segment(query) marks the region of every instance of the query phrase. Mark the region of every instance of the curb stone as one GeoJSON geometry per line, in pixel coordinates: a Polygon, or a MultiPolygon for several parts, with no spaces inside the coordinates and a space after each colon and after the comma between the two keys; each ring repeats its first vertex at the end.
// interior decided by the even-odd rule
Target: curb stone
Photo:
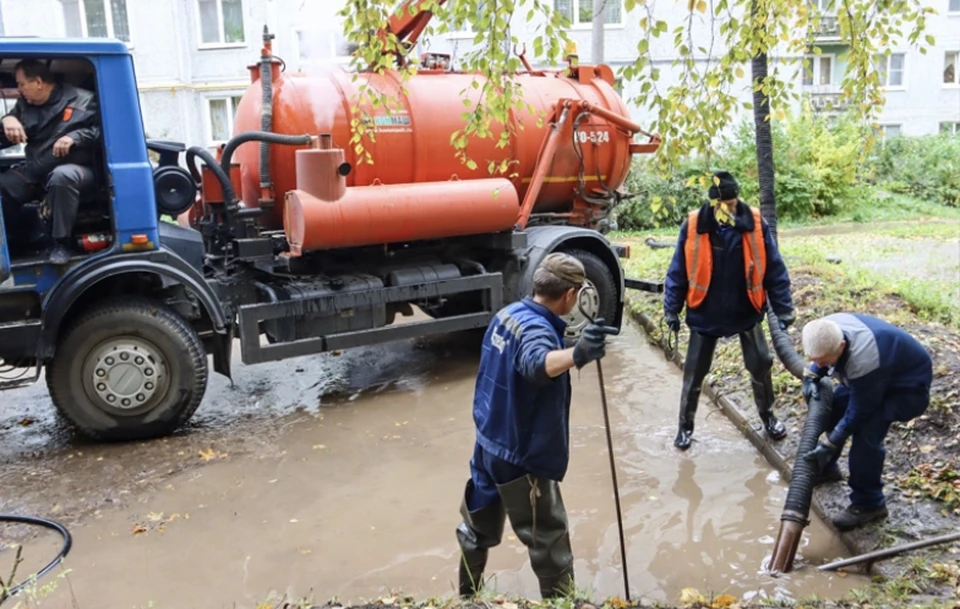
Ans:
{"type": "MultiPolygon", "coordinates": [[[[719,408],[722,413],[743,433],[772,466],[776,469],[788,484],[792,477],[792,469],[786,457],[779,452],[771,441],[767,439],[759,424],[755,427],[736,403],[714,389],[712,382],[713,375],[709,374],[703,384],[702,393],[719,408]]],[[[845,546],[853,556],[868,552],[874,549],[858,543],[851,535],[839,531],[833,526],[828,513],[815,492],[810,505],[812,510],[845,546]]],[[[653,321],[641,311],[636,311],[628,307],[629,315],[644,331],[650,343],[660,349],[666,359],[682,369],[683,363],[679,353],[670,354],[661,342],[653,338],[657,328],[653,321]]],[[[877,573],[891,579],[895,576],[894,571],[886,566],[874,563],[864,574],[868,577],[877,573]]]]}

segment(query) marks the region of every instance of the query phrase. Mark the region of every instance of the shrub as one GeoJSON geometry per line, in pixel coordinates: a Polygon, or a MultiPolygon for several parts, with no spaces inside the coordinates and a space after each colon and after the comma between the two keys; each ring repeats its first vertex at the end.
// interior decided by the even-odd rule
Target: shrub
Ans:
{"type": "Polygon", "coordinates": [[[658,174],[653,163],[645,159],[641,159],[634,162],[623,189],[636,196],[620,204],[617,209],[618,229],[623,230],[643,230],[665,226],[679,226],[689,210],[697,208],[704,203],[706,199],[704,190],[698,186],[688,186],[688,178],[703,174],[703,168],[690,160],[684,160],[679,169],[666,178],[658,174]]]}
{"type": "Polygon", "coordinates": [[[960,207],[960,137],[948,133],[915,137],[894,137],[880,145],[870,161],[870,177],[872,182],[889,191],[908,194],[954,207],[960,207]]]}

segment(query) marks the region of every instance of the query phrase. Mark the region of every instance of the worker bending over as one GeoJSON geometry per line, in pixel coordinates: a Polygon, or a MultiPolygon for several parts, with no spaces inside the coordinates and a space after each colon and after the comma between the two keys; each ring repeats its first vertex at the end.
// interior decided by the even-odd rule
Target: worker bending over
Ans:
{"type": "Polygon", "coordinates": [[[57,84],[46,64],[29,58],[17,64],[15,72],[20,96],[11,112],[1,119],[0,149],[25,143],[25,161],[0,175],[0,192],[7,235],[27,234],[29,240],[38,241],[52,238],[51,263],[66,264],[69,259],[70,238],[82,194],[90,191],[95,186],[94,161],[94,147],[99,145],[100,133],[98,105],[92,92],[66,84],[57,84]],[[52,227],[36,230],[22,214],[23,204],[45,197],[45,206],[52,217],[52,227]]]}
{"type": "Polygon", "coordinates": [[[802,344],[805,355],[813,362],[803,378],[803,393],[806,400],[819,399],[819,379],[828,374],[841,382],[835,393],[827,429],[815,448],[802,456],[816,463],[820,480],[838,481],[842,477],[837,462],[847,439],[853,437],[849,457],[850,505],[832,521],[840,531],[847,531],[888,516],[881,480],[885,455],[884,440],[892,421],[908,421],[921,415],[927,409],[932,378],[932,360],[925,348],[907,332],[875,317],[862,314],[839,313],[809,322],[802,330],[802,344]]]}
{"type": "Polygon", "coordinates": [[[548,255],[534,272],[532,296],[503,308],[489,325],[484,338],[474,397],[473,414],[476,427],[476,442],[460,510],[463,520],[456,531],[461,551],[459,586],[461,596],[472,596],[480,590],[489,550],[500,543],[507,516],[517,537],[527,546],[533,571],[538,576],[542,598],[561,596],[574,588],[573,559],[565,511],[559,487],[568,467],[571,390],[569,368],[579,368],[605,355],[605,335],[619,333],[616,328],[605,326],[602,318],[587,326],[575,346],[566,349],[563,339],[566,323],[560,318],[572,312],[585,279],[584,267],[579,260],[562,252],[548,255]]]}
{"type": "Polygon", "coordinates": [[[786,429],[773,413],[774,397],[771,372],[773,360],[765,339],[762,324],[767,296],[783,330],[793,323],[794,317],[788,272],[770,232],[759,211],[739,199],[739,185],[730,172],[714,173],[713,183],[708,190],[709,202],[689,214],[681,226],[676,249],[665,279],[664,300],[665,319],[672,332],[680,332],[679,314],[686,303],[686,322],[691,331],[684,366],[679,413],[679,429],[673,445],[684,451],[691,446],[695,415],[704,379],[709,371],[718,339],[738,335],[746,368],[750,374],[755,401],[766,435],[777,441],[786,436],[786,429]]]}

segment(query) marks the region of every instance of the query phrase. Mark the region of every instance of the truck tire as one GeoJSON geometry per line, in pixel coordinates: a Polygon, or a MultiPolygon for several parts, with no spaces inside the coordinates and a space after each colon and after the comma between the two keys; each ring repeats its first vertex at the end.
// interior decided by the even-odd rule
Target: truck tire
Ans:
{"type": "MultiPolygon", "coordinates": [[[[596,254],[580,249],[569,249],[564,252],[581,261],[584,266],[586,277],[586,283],[594,287],[596,291],[581,297],[584,307],[591,317],[602,317],[608,325],[612,323],[616,316],[618,301],[618,286],[613,274],[606,264],[596,254]]],[[[576,307],[564,320],[568,323],[566,334],[566,339],[574,339],[579,338],[581,332],[588,322],[576,307]]]]}
{"type": "Polygon", "coordinates": [[[47,386],[53,402],[59,412],[85,435],[100,441],[124,441],[145,439],[168,435],[188,421],[199,405],[205,392],[208,377],[207,358],[201,341],[192,327],[176,313],[149,300],[135,299],[97,306],[81,315],[60,337],[54,357],[46,371],[47,386]]]}

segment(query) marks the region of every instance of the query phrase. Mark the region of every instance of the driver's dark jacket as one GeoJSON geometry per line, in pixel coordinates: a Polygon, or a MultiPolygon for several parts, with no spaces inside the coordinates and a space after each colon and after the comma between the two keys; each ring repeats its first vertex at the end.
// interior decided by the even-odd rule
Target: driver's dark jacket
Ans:
{"type": "MultiPolygon", "coordinates": [[[[28,182],[43,183],[55,167],[66,164],[78,164],[93,168],[94,158],[92,143],[96,142],[101,136],[98,105],[94,93],[68,84],[59,84],[54,87],[47,102],[42,105],[30,105],[21,97],[8,115],[18,118],[26,132],[25,161],[15,168],[28,182]],[[75,142],[65,157],[54,157],[53,146],[63,135],[69,135],[75,142]]],[[[0,149],[14,145],[6,137],[4,131],[0,128],[0,149]]]]}

